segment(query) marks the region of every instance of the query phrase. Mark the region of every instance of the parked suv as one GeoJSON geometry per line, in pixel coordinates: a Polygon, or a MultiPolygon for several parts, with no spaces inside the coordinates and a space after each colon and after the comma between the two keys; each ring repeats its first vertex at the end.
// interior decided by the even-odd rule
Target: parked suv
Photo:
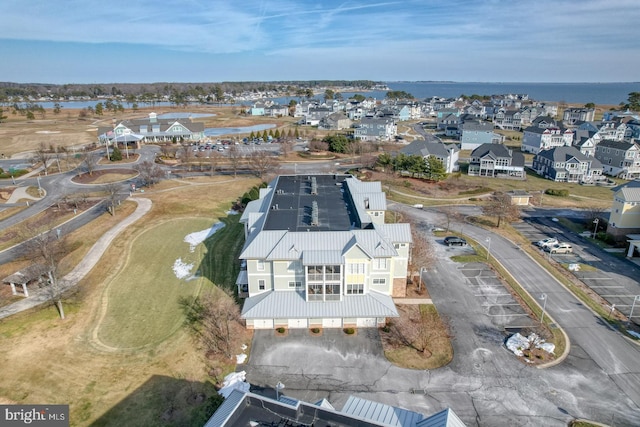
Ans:
{"type": "Polygon", "coordinates": [[[551,246],[549,246],[544,250],[548,250],[550,253],[555,254],[555,253],[560,254],[572,253],[573,249],[571,245],[567,243],[559,243],[551,246]]]}
{"type": "Polygon", "coordinates": [[[464,239],[460,237],[454,236],[449,236],[444,239],[444,243],[448,246],[466,246],[468,242],[464,239]]]}
{"type": "Polygon", "coordinates": [[[534,244],[544,249],[545,248],[559,243],[560,242],[556,239],[558,238],[549,238],[538,241],[534,244]]]}

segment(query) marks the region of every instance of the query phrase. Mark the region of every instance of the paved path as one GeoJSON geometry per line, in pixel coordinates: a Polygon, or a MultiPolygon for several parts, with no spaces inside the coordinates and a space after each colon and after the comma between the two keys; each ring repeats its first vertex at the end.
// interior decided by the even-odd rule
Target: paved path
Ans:
{"type": "MultiPolygon", "coordinates": [[[[152,205],[151,200],[143,198],[130,198],[138,204],[137,208],[133,213],[110,229],[95,243],[82,260],[72,271],[62,278],[61,282],[62,292],[74,286],[88,274],[97,263],[115,238],[127,227],[135,222],[146,214],[150,209],[152,205]]],[[[49,295],[43,288],[39,291],[33,292],[31,296],[7,306],[0,308],[0,319],[10,316],[17,313],[31,308],[49,301],[49,295]]]]}
{"type": "Polygon", "coordinates": [[[427,298],[393,298],[394,303],[397,304],[415,305],[424,304],[433,304],[432,300],[427,298]]]}
{"type": "Polygon", "coordinates": [[[22,199],[35,200],[40,200],[40,198],[32,196],[27,193],[27,187],[20,186],[15,189],[5,204],[12,204],[16,203],[20,200],[22,199]]]}

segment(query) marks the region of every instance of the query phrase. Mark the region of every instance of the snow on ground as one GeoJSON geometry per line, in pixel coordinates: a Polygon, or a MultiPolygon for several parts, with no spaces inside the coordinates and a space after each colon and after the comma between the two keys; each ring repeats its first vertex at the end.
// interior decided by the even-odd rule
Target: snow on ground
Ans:
{"type": "Polygon", "coordinates": [[[245,370],[240,372],[233,372],[227,375],[224,380],[222,388],[217,392],[225,398],[229,396],[234,389],[238,389],[244,392],[248,392],[250,387],[249,383],[245,382],[246,378],[246,374],[245,370]]]}
{"type": "Polygon", "coordinates": [[[181,258],[179,258],[174,262],[173,269],[174,273],[178,279],[182,279],[187,277],[191,275],[191,271],[195,265],[193,263],[189,264],[183,262],[181,258]]]}
{"type": "Polygon", "coordinates": [[[506,347],[510,350],[517,356],[523,357],[523,351],[533,347],[541,349],[553,355],[555,349],[555,345],[551,343],[547,343],[536,334],[532,333],[527,337],[525,337],[519,333],[516,333],[509,338],[506,343],[506,347]]]}
{"type": "Polygon", "coordinates": [[[239,364],[243,364],[245,361],[247,357],[247,355],[243,353],[242,354],[236,355],[236,363],[239,364]]]}
{"type": "Polygon", "coordinates": [[[211,228],[204,230],[188,234],[184,239],[184,242],[189,243],[190,247],[190,252],[194,252],[197,245],[205,241],[206,239],[225,226],[225,223],[219,222],[214,224],[211,228]]]}
{"type": "Polygon", "coordinates": [[[225,213],[228,215],[238,215],[240,212],[234,210],[230,210],[225,213]]]}

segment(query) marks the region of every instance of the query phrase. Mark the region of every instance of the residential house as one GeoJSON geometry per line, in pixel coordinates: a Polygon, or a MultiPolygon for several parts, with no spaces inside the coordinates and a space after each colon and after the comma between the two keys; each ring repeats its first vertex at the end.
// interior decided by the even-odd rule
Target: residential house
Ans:
{"type": "Polygon", "coordinates": [[[365,141],[388,141],[393,139],[397,134],[397,127],[394,120],[390,118],[373,118],[365,117],[359,123],[355,124],[354,137],[357,139],[365,141]]]}
{"type": "Polygon", "coordinates": [[[635,143],[630,143],[618,141],[606,140],[602,140],[595,148],[595,158],[599,160],[602,164],[604,169],[604,173],[610,176],[630,180],[640,178],[640,147],[635,143]]]}
{"type": "Polygon", "coordinates": [[[574,125],[579,122],[593,121],[595,117],[595,108],[566,108],[563,113],[563,123],[570,125],[574,125]]]}
{"type": "Polygon", "coordinates": [[[304,117],[308,115],[309,113],[309,109],[317,105],[315,104],[317,103],[307,101],[303,101],[298,103],[295,105],[294,113],[294,117],[304,117]]]}
{"type": "Polygon", "coordinates": [[[603,172],[602,164],[596,158],[586,156],[575,147],[571,146],[562,146],[540,151],[534,158],[532,167],[538,174],[547,179],[560,182],[593,183],[603,180],[602,170],[603,172]]]}
{"type": "Polygon", "coordinates": [[[444,117],[451,115],[458,116],[462,113],[460,109],[456,108],[443,108],[436,111],[438,120],[442,119],[444,117]]]}
{"type": "Polygon", "coordinates": [[[324,130],[339,130],[351,128],[352,124],[352,120],[347,117],[344,113],[340,112],[335,112],[321,119],[319,123],[318,128],[324,130]]]}
{"type": "Polygon", "coordinates": [[[264,110],[264,115],[270,117],[281,117],[288,116],[289,114],[289,107],[285,105],[275,104],[273,104],[273,105],[265,107],[264,110]]]}
{"type": "Polygon", "coordinates": [[[254,104],[249,111],[249,114],[253,116],[264,116],[265,114],[265,110],[266,104],[263,102],[256,102],[254,104]]]}
{"type": "Polygon", "coordinates": [[[552,117],[548,115],[541,115],[537,117],[532,121],[531,126],[539,127],[540,128],[559,127],[559,125],[556,120],[552,117]]]}
{"type": "Polygon", "coordinates": [[[449,127],[453,127],[453,128],[457,129],[459,124],[459,118],[457,114],[452,113],[437,117],[437,129],[444,130],[449,127]]]}
{"type": "Polygon", "coordinates": [[[514,152],[502,144],[485,143],[472,151],[468,169],[468,174],[472,176],[523,179],[525,178],[524,163],[524,156],[518,152],[514,152]]]}
{"type": "Polygon", "coordinates": [[[278,177],[260,192],[260,198],[249,203],[239,221],[245,226],[246,241],[240,255],[241,263],[247,268],[241,271],[237,280],[239,295],[246,298],[241,313],[247,328],[266,329],[281,327],[296,328],[319,327],[327,328],[354,327],[374,327],[386,324],[386,318],[398,316],[392,297],[406,295],[407,272],[412,242],[409,223],[385,224],[386,199],[380,182],[363,182],[349,175],[284,175],[278,177]]]}
{"type": "Polygon", "coordinates": [[[313,107],[310,107],[308,112],[305,118],[305,125],[315,126],[319,125],[320,120],[329,115],[333,112],[331,108],[324,106],[317,106],[313,107]]]}
{"type": "Polygon", "coordinates": [[[603,121],[609,121],[617,119],[627,118],[631,118],[636,120],[640,120],[640,113],[634,111],[628,110],[623,111],[615,110],[610,110],[603,113],[603,121]]]}
{"type": "Polygon", "coordinates": [[[542,150],[547,150],[555,147],[564,146],[572,146],[574,135],[572,131],[558,127],[549,127],[543,128],[536,126],[531,126],[523,130],[523,136],[521,150],[524,152],[532,153],[536,154],[542,150]]]}
{"type": "Polygon", "coordinates": [[[525,106],[520,110],[521,122],[521,127],[528,126],[532,124],[534,120],[538,117],[539,112],[537,107],[533,106],[525,106]]]}
{"type": "Polygon", "coordinates": [[[498,109],[494,117],[494,125],[499,128],[505,130],[520,130],[522,125],[521,122],[521,112],[517,109],[508,109],[503,107],[503,108],[498,109]]]}
{"type": "Polygon", "coordinates": [[[595,156],[596,147],[600,141],[600,138],[597,132],[591,132],[586,136],[582,136],[574,140],[573,145],[582,153],[587,156],[595,156]]]}
{"type": "Polygon", "coordinates": [[[473,150],[484,144],[501,143],[502,141],[502,136],[494,132],[494,128],[493,124],[488,122],[473,121],[471,122],[466,122],[462,124],[461,143],[461,150],[473,150]]]}
{"type": "Polygon", "coordinates": [[[341,410],[337,410],[328,400],[324,399],[314,403],[308,403],[281,394],[277,400],[248,391],[233,389],[221,405],[203,427],[276,426],[346,426],[369,427],[462,427],[466,426],[451,408],[447,408],[430,416],[426,416],[420,413],[350,395],[341,410]]]}
{"type": "Polygon", "coordinates": [[[137,148],[140,148],[140,144],[144,142],[198,141],[205,138],[203,122],[194,122],[189,118],[159,118],[156,113],[149,113],[149,118],[124,120],[116,123],[114,127],[100,127],[98,130],[98,138],[102,143],[124,145],[133,145],[137,148]]]}
{"type": "Polygon", "coordinates": [[[398,151],[408,156],[415,155],[422,156],[425,160],[430,157],[434,157],[441,161],[445,168],[447,173],[451,173],[459,170],[458,160],[459,158],[459,150],[455,144],[445,144],[441,142],[428,142],[425,140],[416,140],[398,151]]]}
{"type": "MultiPolygon", "coordinates": [[[[614,193],[612,206],[607,227],[607,233],[611,234],[618,239],[630,234],[636,234],[640,233],[640,180],[634,180],[613,188],[614,193]]],[[[634,238],[634,243],[630,246],[628,256],[633,256],[635,248],[639,246],[638,238],[634,238]]]]}

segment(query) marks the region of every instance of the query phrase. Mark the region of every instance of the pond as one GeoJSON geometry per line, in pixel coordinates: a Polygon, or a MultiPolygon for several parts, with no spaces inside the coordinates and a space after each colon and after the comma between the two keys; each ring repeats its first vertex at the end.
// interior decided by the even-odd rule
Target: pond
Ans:
{"type": "Polygon", "coordinates": [[[218,136],[228,134],[239,134],[255,132],[262,131],[269,129],[275,128],[277,126],[274,124],[261,124],[257,125],[241,127],[217,128],[205,128],[204,132],[206,136],[218,136]]]}

